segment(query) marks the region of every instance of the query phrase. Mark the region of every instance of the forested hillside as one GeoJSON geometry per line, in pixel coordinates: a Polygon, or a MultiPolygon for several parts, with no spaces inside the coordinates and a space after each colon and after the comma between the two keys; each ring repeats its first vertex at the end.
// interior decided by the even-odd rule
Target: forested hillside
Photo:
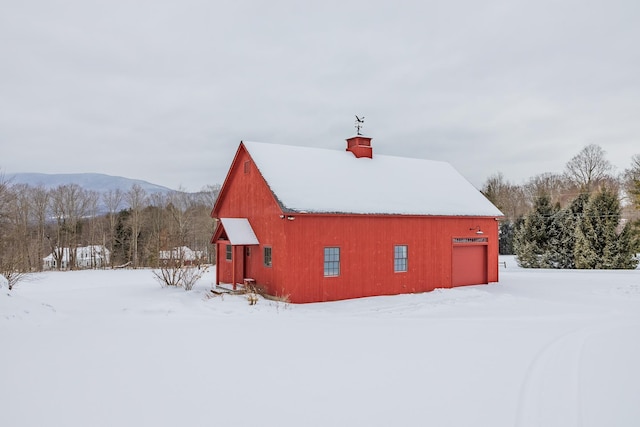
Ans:
{"type": "MultiPolygon", "coordinates": [[[[175,191],[148,193],[141,185],[133,184],[126,192],[118,188],[100,192],[86,189],[77,184],[63,184],[51,189],[42,185],[16,184],[0,175],[0,273],[41,271],[43,267],[43,258],[52,252],[56,259],[63,256],[63,249],[94,245],[102,246],[110,251],[110,266],[128,265],[133,267],[158,266],[160,252],[185,245],[201,254],[201,262],[211,262],[213,255],[209,239],[213,232],[214,222],[209,216],[220,186],[211,186],[198,193],[175,191]]],[[[74,251],[70,251],[69,268],[75,268],[74,251]]],[[[57,261],[58,268],[63,263],[57,261]]]]}

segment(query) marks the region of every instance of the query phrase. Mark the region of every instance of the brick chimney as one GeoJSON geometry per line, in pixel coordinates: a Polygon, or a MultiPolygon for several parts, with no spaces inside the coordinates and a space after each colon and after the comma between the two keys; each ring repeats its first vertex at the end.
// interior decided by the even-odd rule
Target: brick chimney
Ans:
{"type": "Polygon", "coordinates": [[[368,158],[372,158],[371,138],[360,135],[356,135],[346,140],[347,142],[347,146],[346,151],[350,151],[354,154],[356,158],[366,157],[368,158]]]}

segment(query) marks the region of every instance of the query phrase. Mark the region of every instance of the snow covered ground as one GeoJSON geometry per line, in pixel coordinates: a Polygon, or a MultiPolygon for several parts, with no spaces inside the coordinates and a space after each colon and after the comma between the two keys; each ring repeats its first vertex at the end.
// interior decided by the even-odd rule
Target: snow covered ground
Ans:
{"type": "Polygon", "coordinates": [[[0,292],[0,426],[394,426],[640,426],[640,271],[562,271],[518,269],[512,258],[506,258],[507,268],[500,267],[500,283],[417,294],[304,305],[283,304],[262,300],[250,307],[242,296],[205,297],[215,278],[209,272],[192,292],[160,287],[149,270],[54,272],[38,274],[9,293],[5,285],[0,292]]]}

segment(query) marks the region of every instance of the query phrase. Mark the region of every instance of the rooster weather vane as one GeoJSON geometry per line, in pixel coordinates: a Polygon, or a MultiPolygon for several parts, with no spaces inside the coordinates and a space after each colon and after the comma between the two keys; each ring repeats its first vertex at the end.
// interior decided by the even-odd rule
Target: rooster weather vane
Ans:
{"type": "Polygon", "coordinates": [[[360,129],[364,126],[364,121],[365,117],[364,116],[360,118],[356,114],[355,118],[356,116],[355,126],[357,131],[357,135],[361,135],[360,129]]]}

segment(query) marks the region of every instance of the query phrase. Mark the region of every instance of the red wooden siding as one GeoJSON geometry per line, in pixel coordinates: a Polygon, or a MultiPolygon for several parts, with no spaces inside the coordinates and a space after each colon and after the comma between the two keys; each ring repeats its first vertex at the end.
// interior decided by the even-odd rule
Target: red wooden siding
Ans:
{"type": "MultiPolygon", "coordinates": [[[[495,252],[495,256],[487,257],[484,265],[485,277],[492,281],[497,281],[497,223],[494,218],[482,219],[435,217],[400,217],[365,215],[336,216],[332,215],[295,215],[295,221],[286,221],[287,233],[286,245],[277,252],[287,260],[287,274],[281,278],[293,302],[324,301],[367,296],[430,291],[436,288],[453,286],[452,267],[452,238],[460,236],[475,237],[475,232],[468,229],[480,225],[488,241],[485,247],[495,252]],[[336,277],[324,277],[324,247],[340,247],[340,275],[336,277]],[[394,272],[394,245],[408,245],[408,272],[394,272]]],[[[488,283],[486,279],[475,283],[488,283]]]]}
{"type": "Polygon", "coordinates": [[[310,302],[335,300],[368,296],[420,292],[466,284],[494,282],[498,280],[498,224],[494,217],[454,217],[316,214],[284,213],[245,150],[241,147],[235,158],[212,214],[219,218],[248,218],[261,245],[250,247],[250,253],[247,257],[245,246],[234,247],[235,262],[225,261],[225,241],[218,242],[218,272],[220,282],[231,282],[234,268],[236,281],[241,283],[243,276],[252,278],[272,294],[288,296],[291,302],[310,302]],[[340,274],[336,277],[324,277],[324,247],[340,247],[340,274]],[[408,272],[394,272],[394,245],[408,245],[408,272]],[[477,238],[477,226],[481,229],[487,241],[481,244],[457,245],[452,242],[454,238],[477,238]],[[264,247],[272,247],[272,267],[265,266],[263,260],[264,247]],[[286,219],[287,214],[293,216],[293,220],[286,219]]]}
{"type": "MultiPolygon", "coordinates": [[[[244,258],[244,271],[248,277],[260,278],[260,284],[271,289],[276,280],[273,269],[262,266],[262,255],[264,246],[282,246],[283,236],[283,222],[280,218],[282,211],[253,162],[243,148],[236,155],[215,206],[211,215],[218,218],[248,218],[261,246],[251,246],[251,255],[247,257],[244,253],[245,246],[240,246],[233,250],[236,263],[236,281],[242,282],[243,272],[239,266],[244,258]]],[[[220,281],[224,283],[231,283],[231,270],[233,263],[226,262],[224,258],[224,246],[227,242],[220,242],[218,249],[218,260],[222,259],[219,269],[220,281]]]]}

